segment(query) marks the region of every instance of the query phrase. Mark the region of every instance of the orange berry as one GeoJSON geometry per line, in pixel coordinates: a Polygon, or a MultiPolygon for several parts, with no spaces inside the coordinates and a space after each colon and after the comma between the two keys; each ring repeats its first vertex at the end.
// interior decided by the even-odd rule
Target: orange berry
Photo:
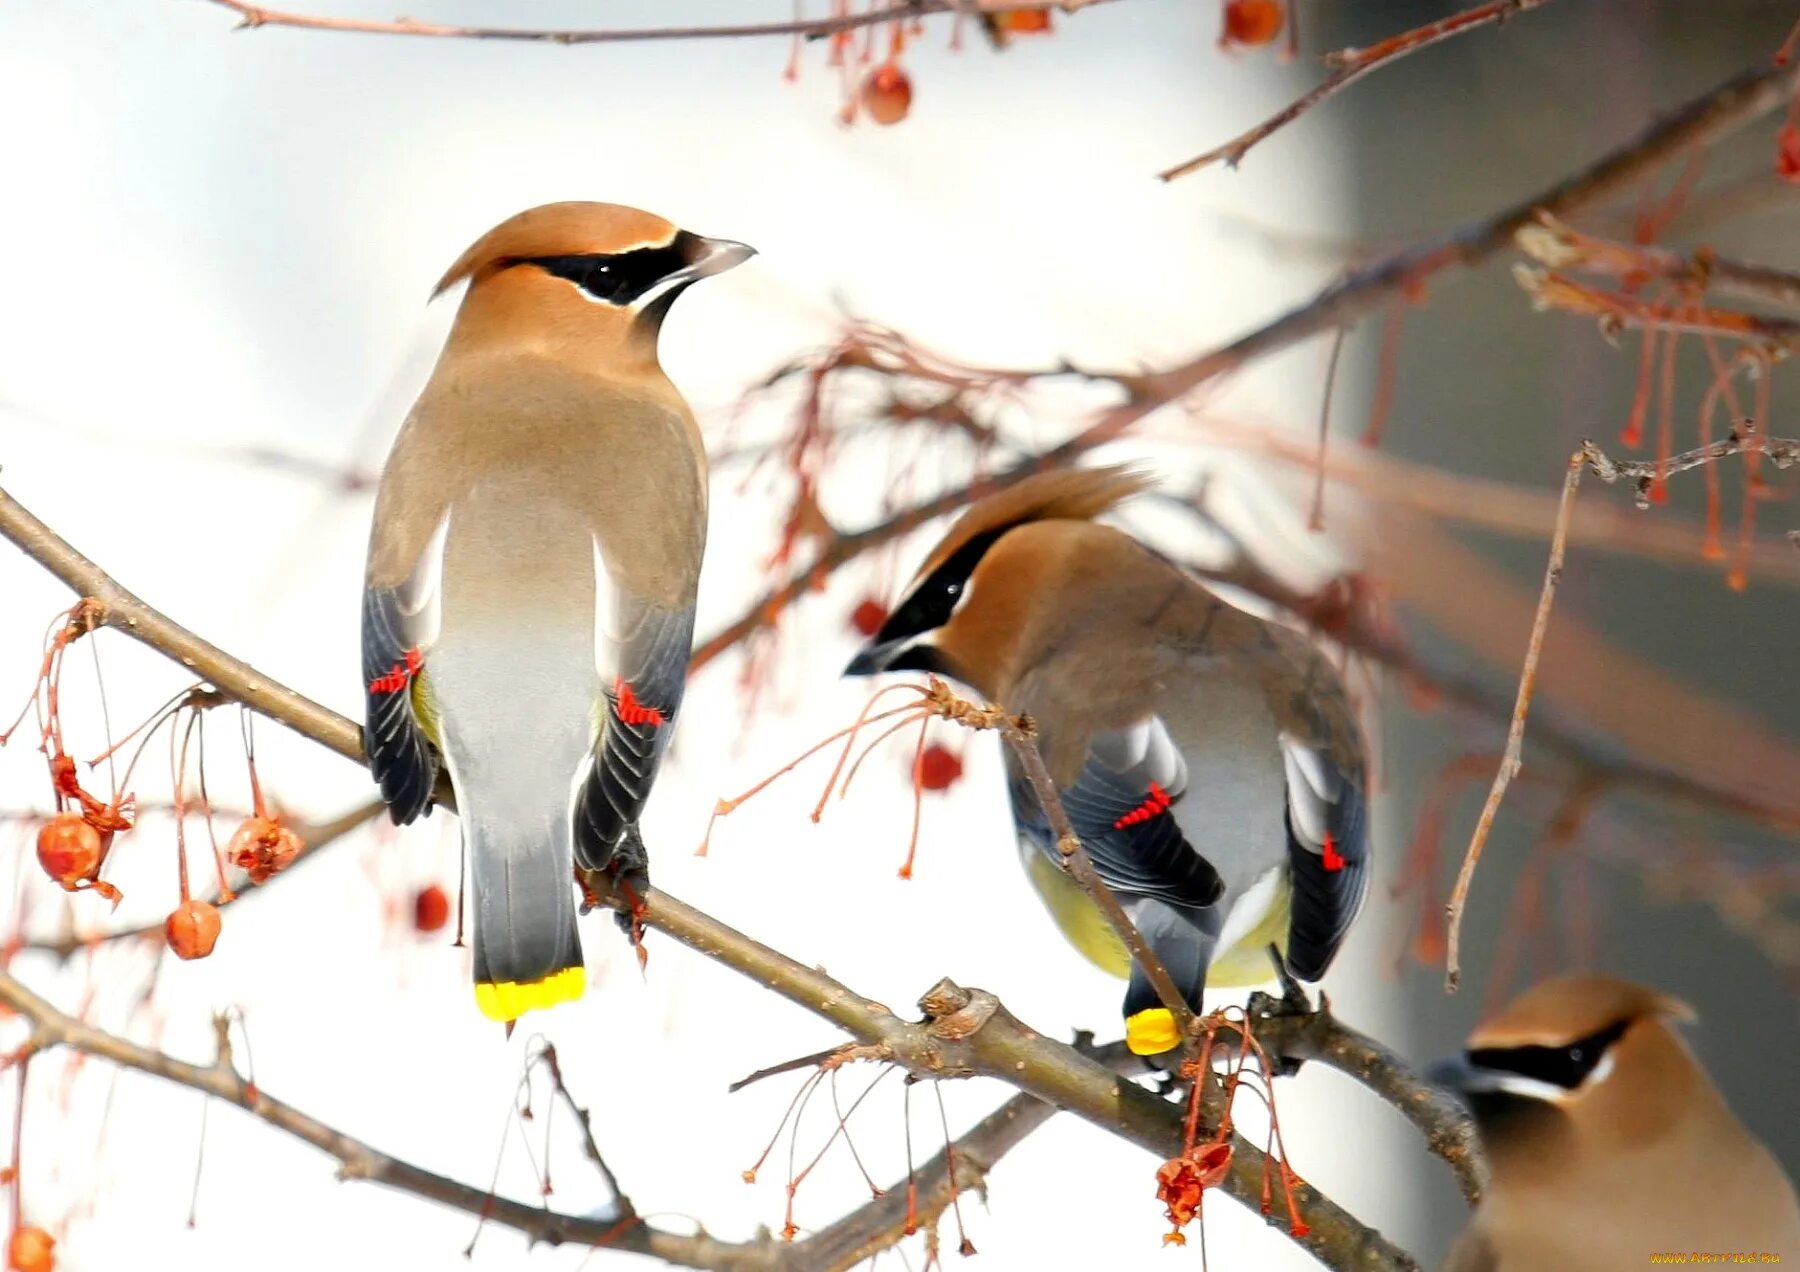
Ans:
{"type": "Polygon", "coordinates": [[[1223,12],[1222,43],[1249,46],[1260,46],[1271,42],[1282,30],[1285,19],[1285,7],[1279,0],[1227,0],[1223,12]]]}
{"type": "Polygon", "coordinates": [[[872,637],[877,634],[888,616],[887,608],[872,598],[865,598],[853,610],[850,621],[853,628],[864,637],[872,637]]]}
{"type": "Polygon", "coordinates": [[[939,744],[934,743],[927,746],[919,756],[916,772],[917,781],[923,789],[942,792],[959,780],[963,772],[963,765],[958,755],[939,744]]]}
{"type": "Polygon", "coordinates": [[[874,69],[865,79],[861,89],[861,102],[868,114],[879,125],[891,125],[899,122],[908,116],[912,99],[912,86],[909,78],[896,62],[889,61],[874,69]]]}
{"type": "Polygon", "coordinates": [[[45,872],[67,890],[74,891],[78,884],[93,878],[98,872],[104,856],[104,844],[101,834],[77,812],[70,811],[57,814],[39,830],[36,843],[38,859],[45,872]]]}
{"type": "Polygon", "coordinates": [[[414,903],[414,928],[421,933],[435,932],[443,928],[449,919],[450,904],[444,889],[435,883],[418,890],[414,903]]]}
{"type": "Polygon", "coordinates": [[[253,883],[260,884],[289,864],[299,852],[303,844],[297,834],[274,819],[253,814],[246,819],[233,834],[227,849],[227,855],[234,864],[247,871],[253,883]]]}
{"type": "Polygon", "coordinates": [[[221,930],[221,919],[218,909],[209,902],[189,898],[169,914],[165,924],[165,937],[170,950],[183,960],[203,959],[211,953],[221,930]]]}
{"type": "Polygon", "coordinates": [[[1052,31],[1052,16],[1048,9],[1027,9],[1023,10],[1006,10],[992,15],[994,21],[1001,29],[1014,34],[1038,34],[1052,31]]]}
{"type": "Polygon", "coordinates": [[[42,1229],[32,1226],[21,1226],[14,1230],[8,1244],[8,1268],[16,1272],[53,1272],[55,1265],[54,1251],[55,1239],[42,1229]]]}

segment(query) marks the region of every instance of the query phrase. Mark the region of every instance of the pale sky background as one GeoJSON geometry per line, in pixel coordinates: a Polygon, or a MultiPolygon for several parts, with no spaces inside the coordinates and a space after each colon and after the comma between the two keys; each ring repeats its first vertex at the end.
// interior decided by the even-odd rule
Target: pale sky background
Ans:
{"type": "MultiPolygon", "coordinates": [[[[1344,176],[1327,115],[1270,144],[1245,170],[1162,187],[1149,174],[1282,103],[1306,74],[1216,52],[1214,6],[1150,0],[1100,8],[997,57],[975,36],[954,56],[941,18],[909,55],[916,105],[901,127],[838,126],[836,76],[817,47],[789,85],[782,40],[572,48],[233,30],[232,15],[194,0],[16,1],[0,12],[0,145],[14,177],[0,232],[12,247],[0,313],[0,454],[6,488],[152,603],[287,683],[352,716],[360,710],[355,613],[369,505],[300,477],[230,460],[228,448],[272,447],[339,464],[379,456],[435,352],[453,307],[425,300],[443,266],[496,220],[537,202],[576,197],[632,203],[761,249],[755,262],[685,297],[665,332],[665,363],[716,434],[745,385],[832,334],[840,302],[967,360],[1004,364],[1160,362],[1224,339],[1311,293],[1324,266],[1271,258],[1226,217],[1327,235],[1337,227],[1344,176]]],[[[161,968],[152,1009],[129,1011],[148,959],[111,953],[92,966],[14,965],[65,1007],[96,987],[95,1019],[188,1058],[206,1058],[213,1010],[243,1006],[262,1087],[385,1151],[481,1187],[490,1177],[517,1071],[533,1028],[554,1039],[610,1162],[642,1212],[692,1216],[727,1238],[782,1224],[780,1153],[754,1189],[740,1182],[799,1081],[785,1078],[728,1098],[728,1080],[839,1040],[829,1027],[654,934],[647,980],[604,917],[585,925],[596,986],[582,1002],[529,1020],[510,1043],[473,1009],[463,952],[383,918],[421,882],[456,880],[453,820],[444,816],[340,845],[233,911],[212,959],[161,968]]],[[[709,859],[693,858],[710,808],[855,713],[867,689],[836,680],[852,644],[842,619],[869,576],[857,571],[791,621],[771,708],[745,721],[731,663],[697,680],[646,826],[660,886],[901,1010],[941,974],[996,991],[1020,1018],[1048,1032],[1117,1034],[1119,988],[1060,945],[1018,872],[992,740],[968,742],[969,773],[953,799],[929,802],[916,881],[896,881],[908,810],[901,748],[871,762],[851,797],[815,828],[804,817],[825,770],[814,765],[719,826],[709,859]]],[[[211,1116],[196,1229],[185,1228],[201,1109],[196,1094],[56,1058],[34,1065],[24,1159],[27,1217],[60,1231],[62,1268],[461,1268],[473,1220],[372,1186],[337,1183],[320,1155],[229,1109],[211,1116]]],[[[970,1235],[990,1269],[1197,1267],[1198,1249],[1163,1250],[1151,1157],[1065,1116],[993,1171],[989,1207],[966,1201],[970,1235]]],[[[1332,1196],[1403,1243],[1422,1228],[1405,1170],[1436,1170],[1394,1113],[1314,1065],[1283,1100],[1284,1130],[1297,1167],[1332,1196]]],[[[718,480],[699,631],[736,616],[767,550],[775,487],[718,480]]],[[[560,25],[779,19],[790,9],[775,1],[488,4],[413,4],[416,18],[560,25]]],[[[368,795],[363,773],[266,725],[257,731],[264,783],[297,813],[331,815],[368,795]]],[[[33,564],[0,552],[0,698],[23,697],[43,625],[71,599],[33,564]]],[[[1328,985],[1344,1015],[1379,1034],[1395,1024],[1386,983],[1368,973],[1386,947],[1380,894],[1328,985]]],[[[120,920],[160,917],[175,899],[168,823],[148,821],[108,867],[128,895],[120,920]]],[[[1310,426],[1324,351],[1308,348],[1233,384],[1234,408],[1310,426]]],[[[114,721],[134,721],[184,682],[174,668],[110,636],[102,643],[114,721]]],[[[1209,1208],[1213,1266],[1310,1267],[1288,1243],[1224,1200],[1209,1208]]],[[[890,1079],[856,1117],[857,1142],[882,1184],[901,1173],[899,1081],[890,1079]]],[[[822,1227],[867,1193],[839,1148],[800,1193],[799,1223],[822,1227]]],[[[582,1266],[583,1250],[535,1250],[495,1228],[476,1246],[476,1268],[582,1266]]],[[[42,767],[22,742],[0,754],[0,808],[45,807],[42,767]]],[[[560,1125],[556,1206],[606,1204],[560,1125]]],[[[15,836],[35,931],[57,931],[64,905],[15,836]]],[[[214,720],[216,799],[242,800],[229,715],[214,720]]],[[[993,1083],[944,1087],[954,1129],[1004,1098],[993,1083]]],[[[935,1104],[920,1088],[913,1133],[921,1158],[939,1146],[935,1104]]],[[[84,686],[68,708],[86,755],[101,736],[84,686]]],[[[530,1198],[530,1167],[511,1138],[501,1188],[530,1198]]],[[[838,485],[830,510],[850,526],[875,516],[874,482],[861,508],[838,485]]],[[[136,785],[154,797],[167,759],[154,747],[136,785]]],[[[83,925],[106,921],[100,901],[73,900],[83,925]]],[[[330,11],[390,17],[375,0],[330,11]]],[[[802,1143],[820,1143],[821,1100],[802,1143]]]]}

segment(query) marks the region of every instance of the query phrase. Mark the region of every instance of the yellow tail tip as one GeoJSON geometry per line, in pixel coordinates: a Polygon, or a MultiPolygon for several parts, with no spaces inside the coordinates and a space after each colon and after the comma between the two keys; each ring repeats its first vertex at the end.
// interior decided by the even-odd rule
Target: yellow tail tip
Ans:
{"type": "Polygon", "coordinates": [[[528,1011],[548,1008],[560,1003],[580,998],[585,990],[585,969],[579,966],[562,969],[539,981],[524,983],[519,982],[475,983],[475,993],[478,1007],[484,1015],[499,1022],[511,1022],[528,1011]]]}
{"type": "Polygon", "coordinates": [[[1126,1019],[1126,1042],[1129,1050],[1135,1055],[1148,1056],[1160,1055],[1177,1047],[1181,1041],[1181,1036],[1171,1012],[1163,1007],[1144,1009],[1126,1019]]]}

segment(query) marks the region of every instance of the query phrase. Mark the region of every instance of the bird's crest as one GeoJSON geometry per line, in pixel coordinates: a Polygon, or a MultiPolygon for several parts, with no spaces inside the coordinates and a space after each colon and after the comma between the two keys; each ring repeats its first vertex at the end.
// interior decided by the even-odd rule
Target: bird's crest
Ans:
{"type": "Polygon", "coordinates": [[[449,269],[432,292],[434,297],[466,278],[477,281],[514,261],[548,257],[618,254],[639,248],[664,246],[673,240],[678,228],[661,217],[627,206],[603,203],[572,201],[542,205],[523,211],[495,226],[468,248],[449,269]]]}
{"type": "Polygon", "coordinates": [[[1653,1017],[1686,1022],[1696,1018],[1693,1009],[1683,1001],[1646,986],[1609,976],[1585,974],[1557,977],[1534,986],[1495,1015],[1476,1027],[1467,1044],[1473,1049],[1566,1045],[1614,1025],[1653,1017]]]}
{"type": "Polygon", "coordinates": [[[1037,473],[971,504],[918,570],[917,578],[925,578],[956,551],[977,538],[1035,520],[1091,520],[1126,499],[1152,487],[1155,478],[1144,471],[1124,466],[1112,466],[1086,469],[1061,469],[1037,473]]]}

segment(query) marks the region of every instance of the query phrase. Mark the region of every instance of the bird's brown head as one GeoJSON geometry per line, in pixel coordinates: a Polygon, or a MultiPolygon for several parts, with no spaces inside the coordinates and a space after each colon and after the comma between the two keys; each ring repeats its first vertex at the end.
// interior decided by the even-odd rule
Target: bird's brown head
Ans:
{"type": "Polygon", "coordinates": [[[471,287],[457,324],[463,337],[565,335],[577,340],[605,333],[654,343],[654,337],[675,298],[695,281],[729,269],[755,254],[746,244],[695,235],[653,214],[620,205],[590,202],[561,202],[539,206],[517,214],[488,231],[464,252],[438,283],[434,296],[467,279],[471,287]]]}
{"type": "Polygon", "coordinates": [[[1583,1151],[1611,1150],[1639,1144],[1661,1132],[1707,1082],[1670,1023],[1694,1019],[1687,1004],[1644,985],[1600,974],[1556,976],[1533,987],[1472,1030],[1462,1055],[1434,1067],[1433,1077],[1463,1094],[1473,1111],[1497,1171],[1522,1168],[1542,1170],[1583,1151]]]}
{"type": "MultiPolygon", "coordinates": [[[[1091,520],[1152,484],[1146,475],[1127,467],[1040,472],[977,500],[968,507],[926,559],[882,627],[846,668],[846,675],[866,675],[884,671],[920,670],[953,676],[989,696],[1002,692],[1003,666],[1019,646],[1020,629],[1042,593],[1052,561],[1069,542],[1097,529],[1091,520]]],[[[1107,530],[1123,549],[1136,550],[1127,536],[1107,530]]]]}

